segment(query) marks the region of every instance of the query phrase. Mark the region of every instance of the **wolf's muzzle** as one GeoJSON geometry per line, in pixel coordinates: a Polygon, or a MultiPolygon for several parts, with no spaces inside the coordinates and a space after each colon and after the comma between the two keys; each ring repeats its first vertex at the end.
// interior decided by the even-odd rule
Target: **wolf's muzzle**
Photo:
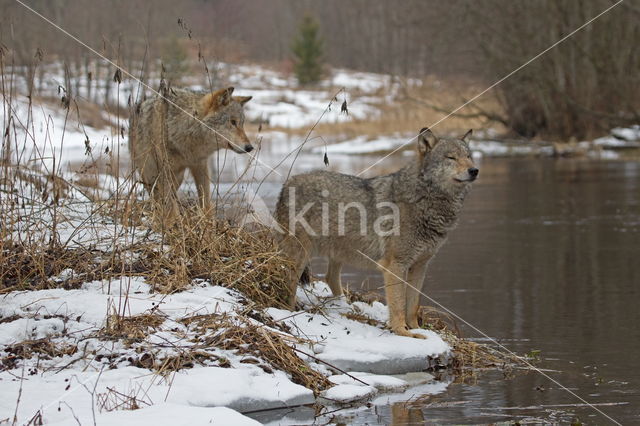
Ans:
{"type": "Polygon", "coordinates": [[[252,151],[255,148],[250,144],[246,144],[244,147],[244,151],[248,153],[252,151]]]}

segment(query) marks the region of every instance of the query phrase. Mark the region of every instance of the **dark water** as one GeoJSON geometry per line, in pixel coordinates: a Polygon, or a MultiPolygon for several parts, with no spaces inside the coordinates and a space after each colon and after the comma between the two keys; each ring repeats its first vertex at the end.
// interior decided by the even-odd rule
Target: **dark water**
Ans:
{"type": "MultiPolygon", "coordinates": [[[[459,226],[432,265],[425,287],[434,298],[515,352],[542,351],[541,367],[560,371],[548,374],[590,403],[628,402],[626,405],[600,407],[603,411],[621,423],[640,423],[640,370],[637,359],[640,343],[640,163],[564,160],[496,160],[482,162],[483,177],[470,196],[459,226]]],[[[486,407],[572,404],[581,402],[540,374],[531,373],[513,380],[492,382],[479,381],[478,390],[463,386],[450,387],[451,398],[477,396],[476,411],[465,408],[447,410],[453,420],[486,413],[486,407]]],[[[602,425],[610,421],[590,407],[577,411],[579,419],[602,425]]],[[[511,418],[526,412],[510,411],[511,418]]]]}
{"type": "MultiPolygon", "coordinates": [[[[591,404],[626,403],[598,408],[621,424],[640,424],[640,211],[640,162],[613,162],[580,160],[496,159],[481,161],[481,176],[468,199],[458,227],[431,265],[424,288],[430,296],[511,350],[520,354],[539,349],[541,356],[540,368],[558,370],[547,374],[591,404]]],[[[584,403],[537,372],[531,372],[506,380],[498,373],[482,375],[475,385],[451,385],[446,393],[435,397],[434,401],[460,403],[447,408],[425,409],[414,415],[435,423],[484,423],[533,417],[550,421],[570,421],[575,415],[586,424],[613,423],[591,407],[562,407],[562,405],[584,403]],[[550,408],[517,409],[541,404],[550,408]]],[[[391,422],[393,409],[381,413],[384,422],[391,422]]],[[[461,324],[467,336],[478,337],[477,333],[461,324]]]]}
{"type": "MultiPolygon", "coordinates": [[[[424,289],[427,294],[512,351],[521,354],[540,350],[539,368],[553,370],[545,373],[591,404],[607,404],[596,407],[621,424],[640,424],[640,162],[573,159],[484,159],[479,162],[480,176],[467,200],[459,225],[431,264],[424,289]]],[[[585,424],[609,424],[613,422],[590,406],[573,406],[585,403],[538,372],[520,373],[506,380],[499,371],[480,374],[475,384],[451,384],[446,392],[429,398],[422,408],[409,410],[402,404],[360,410],[343,418],[348,423],[385,423],[404,424],[439,423],[487,423],[528,419],[549,422],[567,422],[576,417],[585,424]]],[[[343,281],[354,286],[380,287],[382,280],[378,274],[346,269],[343,281]]],[[[374,161],[376,157],[332,161],[333,168],[347,173],[357,171],[374,161]]],[[[478,333],[461,323],[461,328],[467,337],[482,338],[478,333]]],[[[385,166],[394,171],[405,160],[385,160],[385,166]]],[[[271,205],[278,185],[274,184],[269,201],[271,205]]],[[[315,273],[322,273],[321,262],[316,262],[315,273]]]]}

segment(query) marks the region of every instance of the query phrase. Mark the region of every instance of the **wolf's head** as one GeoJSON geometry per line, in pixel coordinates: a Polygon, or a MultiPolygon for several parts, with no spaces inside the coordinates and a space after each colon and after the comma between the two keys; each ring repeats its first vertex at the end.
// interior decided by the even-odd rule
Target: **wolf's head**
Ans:
{"type": "Polygon", "coordinates": [[[233,86],[204,95],[200,100],[201,114],[202,120],[206,126],[205,133],[210,133],[210,138],[217,143],[218,147],[230,149],[238,153],[246,153],[252,151],[254,148],[246,134],[243,128],[244,122],[244,114],[243,107],[253,97],[249,96],[232,96],[234,90],[233,86]]]}
{"type": "Polygon", "coordinates": [[[427,128],[423,128],[418,137],[418,152],[421,178],[430,184],[434,184],[447,193],[456,194],[467,188],[478,176],[479,170],[475,166],[468,143],[472,131],[470,130],[460,138],[438,138],[427,128]]]}

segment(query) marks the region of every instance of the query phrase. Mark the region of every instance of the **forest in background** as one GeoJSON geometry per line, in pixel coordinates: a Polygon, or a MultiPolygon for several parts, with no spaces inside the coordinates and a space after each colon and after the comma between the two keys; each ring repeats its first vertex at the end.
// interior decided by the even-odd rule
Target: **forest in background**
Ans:
{"type": "MultiPolygon", "coordinates": [[[[283,0],[258,1],[206,0],[168,1],[116,0],[105,2],[90,0],[30,0],[27,4],[107,57],[143,78],[163,63],[166,68],[179,68],[188,58],[195,62],[200,56],[211,63],[215,61],[261,63],[286,71],[293,70],[292,44],[303,16],[311,16],[318,22],[324,48],[324,62],[330,66],[412,77],[436,76],[447,80],[476,82],[486,86],[503,77],[614,4],[606,0],[542,0],[424,1],[386,2],[381,0],[313,1],[283,0]]],[[[615,6],[592,23],[508,79],[488,95],[496,98],[498,110],[486,111],[473,104],[459,112],[464,115],[484,117],[502,124],[514,134],[526,137],[539,136],[561,140],[599,136],[613,127],[640,124],[640,1],[628,0],[615,6]]],[[[22,65],[27,82],[37,82],[37,63],[60,61],[75,73],[91,74],[93,79],[112,79],[114,70],[105,65],[103,70],[93,68],[93,54],[69,37],[56,30],[15,0],[1,0],[0,41],[7,54],[5,65],[22,65]]]]}

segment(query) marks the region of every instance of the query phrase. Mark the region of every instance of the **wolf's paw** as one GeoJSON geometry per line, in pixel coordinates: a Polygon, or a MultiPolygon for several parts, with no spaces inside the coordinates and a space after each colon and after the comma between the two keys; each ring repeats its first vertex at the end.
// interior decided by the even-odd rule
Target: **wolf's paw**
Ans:
{"type": "Polygon", "coordinates": [[[427,337],[428,336],[419,333],[413,332],[408,329],[406,326],[401,328],[395,329],[393,330],[397,335],[421,339],[426,339],[427,337]]]}
{"type": "Polygon", "coordinates": [[[420,328],[418,323],[417,319],[415,320],[407,321],[408,330],[409,329],[418,329],[420,328]]]}
{"type": "Polygon", "coordinates": [[[419,333],[409,332],[409,337],[421,339],[427,339],[427,336],[424,335],[419,333]]]}

